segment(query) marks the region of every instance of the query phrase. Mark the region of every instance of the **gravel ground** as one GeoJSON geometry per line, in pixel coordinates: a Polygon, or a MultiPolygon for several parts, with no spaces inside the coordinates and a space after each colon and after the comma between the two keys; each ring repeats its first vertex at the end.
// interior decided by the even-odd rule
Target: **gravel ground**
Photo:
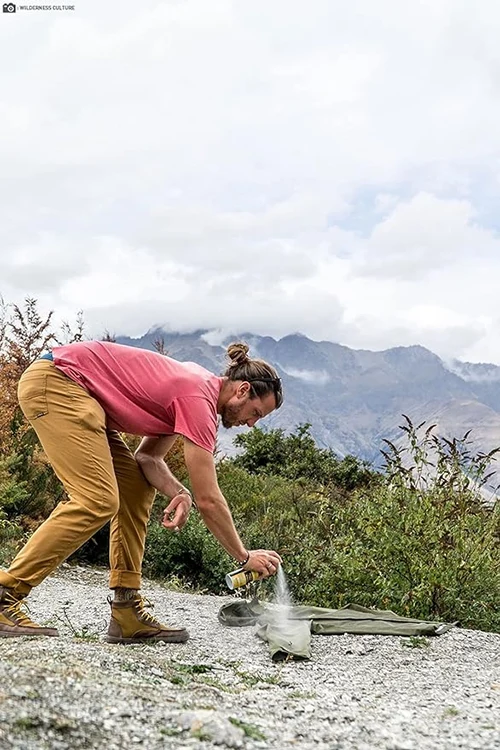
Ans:
{"type": "Polygon", "coordinates": [[[65,566],[31,594],[30,604],[34,619],[59,626],[61,638],[0,639],[0,749],[115,750],[137,746],[153,750],[160,748],[299,748],[303,750],[397,750],[500,749],[500,635],[456,628],[432,640],[381,636],[313,636],[311,661],[272,664],[264,642],[256,637],[253,628],[225,628],[217,622],[217,611],[228,598],[172,592],[160,584],[146,581],[142,592],[155,602],[155,614],[168,623],[186,625],[192,634],[189,643],[127,646],[109,645],[103,640],[108,620],[106,571],[65,566]]]}

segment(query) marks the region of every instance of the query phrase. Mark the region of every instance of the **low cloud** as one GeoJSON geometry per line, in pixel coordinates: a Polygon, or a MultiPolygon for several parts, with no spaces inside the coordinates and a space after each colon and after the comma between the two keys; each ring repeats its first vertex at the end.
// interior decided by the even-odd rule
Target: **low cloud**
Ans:
{"type": "Polygon", "coordinates": [[[456,360],[444,361],[445,367],[451,372],[457,375],[467,382],[486,383],[493,383],[500,382],[500,367],[489,364],[476,364],[460,362],[456,360]]]}
{"type": "Polygon", "coordinates": [[[309,384],[316,385],[325,385],[330,379],[330,375],[324,370],[318,371],[302,369],[285,368],[281,366],[281,369],[289,376],[303,381],[309,384]]]}

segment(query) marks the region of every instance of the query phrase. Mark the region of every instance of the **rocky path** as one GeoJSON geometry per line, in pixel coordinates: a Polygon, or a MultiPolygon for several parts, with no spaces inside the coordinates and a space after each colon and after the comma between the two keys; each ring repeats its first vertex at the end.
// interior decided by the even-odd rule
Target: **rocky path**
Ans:
{"type": "Polygon", "coordinates": [[[164,621],[188,626],[192,639],[184,645],[112,646],[102,640],[109,620],[105,571],[65,566],[31,595],[30,604],[35,620],[56,623],[62,635],[57,639],[0,639],[0,750],[119,750],[134,747],[156,750],[162,748],[262,748],[313,750],[500,750],[500,635],[457,629],[431,640],[376,636],[313,636],[313,658],[309,662],[272,664],[265,644],[256,637],[252,628],[228,629],[217,622],[217,611],[227,598],[172,592],[157,583],[145,582],[143,593],[155,601],[155,614],[164,621]]]}

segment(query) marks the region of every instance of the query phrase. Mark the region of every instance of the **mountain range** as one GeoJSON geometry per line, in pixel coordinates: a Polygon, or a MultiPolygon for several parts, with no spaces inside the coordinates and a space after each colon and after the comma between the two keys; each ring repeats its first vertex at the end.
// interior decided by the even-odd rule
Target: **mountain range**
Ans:
{"type": "MultiPolygon", "coordinates": [[[[475,448],[486,452],[500,445],[500,367],[492,364],[478,364],[456,361],[446,362],[423,346],[396,347],[381,351],[357,350],[329,341],[315,341],[297,332],[278,339],[246,332],[224,336],[215,332],[200,330],[189,333],[174,333],[156,327],[140,338],[117,337],[116,342],[154,350],[156,341],[161,340],[168,355],[183,361],[193,361],[218,374],[225,369],[225,348],[232,340],[245,341],[250,347],[250,356],[264,359],[274,365],[282,378],[285,397],[283,406],[265,420],[265,426],[292,431],[300,423],[311,423],[311,433],[320,447],[328,447],[341,457],[352,454],[376,466],[380,465],[384,438],[397,442],[401,439],[402,414],[406,414],[415,423],[436,424],[434,434],[450,438],[461,438],[469,429],[475,448]]],[[[221,430],[219,440],[224,452],[231,453],[235,430],[221,430]]]]}

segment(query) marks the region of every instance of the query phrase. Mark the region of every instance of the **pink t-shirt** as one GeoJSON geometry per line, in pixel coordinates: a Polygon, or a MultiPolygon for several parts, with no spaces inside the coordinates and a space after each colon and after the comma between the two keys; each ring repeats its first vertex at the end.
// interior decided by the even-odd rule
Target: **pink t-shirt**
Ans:
{"type": "Polygon", "coordinates": [[[133,434],[154,437],[173,434],[183,435],[200,447],[212,452],[215,447],[217,427],[217,404],[223,380],[197,364],[189,362],[180,362],[155,352],[109,342],[84,341],[53,348],[54,365],[71,379],[87,390],[100,404],[107,414],[107,428],[133,434]]]}

